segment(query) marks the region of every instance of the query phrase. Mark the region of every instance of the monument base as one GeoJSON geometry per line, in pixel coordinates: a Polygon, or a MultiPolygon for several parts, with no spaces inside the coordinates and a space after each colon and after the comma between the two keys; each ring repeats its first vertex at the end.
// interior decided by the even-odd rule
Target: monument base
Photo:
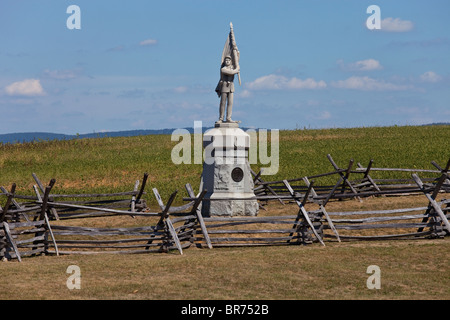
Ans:
{"type": "Polygon", "coordinates": [[[247,159],[250,141],[250,136],[239,128],[238,122],[224,122],[222,123],[216,123],[215,127],[205,133],[203,139],[205,150],[205,160],[203,164],[202,181],[202,188],[207,190],[202,204],[201,211],[203,216],[256,216],[260,208],[253,190],[254,186],[249,163],[247,159]]]}
{"type": "Polygon", "coordinates": [[[239,123],[242,121],[238,121],[226,122],[228,121],[222,122],[224,121],[220,122],[219,121],[215,122],[215,128],[239,128],[239,123]]]}
{"type": "Polygon", "coordinates": [[[257,200],[251,198],[254,198],[254,194],[245,194],[241,193],[237,194],[216,194],[212,194],[209,198],[210,201],[204,201],[202,207],[202,214],[205,216],[230,216],[257,216],[259,210],[259,206],[257,200]],[[241,199],[246,198],[247,195],[250,200],[230,200],[230,198],[237,198],[241,199]]]}

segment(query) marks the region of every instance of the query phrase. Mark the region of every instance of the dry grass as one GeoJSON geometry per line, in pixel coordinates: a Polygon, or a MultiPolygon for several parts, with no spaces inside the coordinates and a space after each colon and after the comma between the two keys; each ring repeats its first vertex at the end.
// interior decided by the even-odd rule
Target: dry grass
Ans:
{"type": "Polygon", "coordinates": [[[450,242],[448,238],[444,240],[403,241],[368,243],[327,243],[326,248],[319,245],[282,247],[201,249],[191,248],[181,255],[175,253],[165,254],[125,255],[119,256],[106,254],[91,256],[47,256],[25,259],[22,263],[6,262],[0,264],[2,277],[0,299],[180,299],[184,300],[235,299],[395,299],[450,299],[447,256],[450,252],[450,242]],[[70,290],[66,287],[67,267],[74,264],[81,268],[81,290],[70,290]],[[368,290],[365,282],[369,276],[366,272],[368,265],[378,265],[381,270],[381,290],[368,290]]]}
{"type": "MultiPolygon", "coordinates": [[[[247,299],[251,300],[268,299],[443,299],[450,299],[450,281],[449,274],[450,238],[438,240],[406,240],[367,242],[338,242],[327,239],[325,248],[317,243],[305,246],[295,246],[200,249],[193,246],[180,255],[175,251],[165,254],[114,255],[110,254],[91,255],[41,256],[0,263],[0,299],[153,299],[170,300],[247,299]],[[68,265],[78,265],[81,270],[81,290],[69,290],[65,283],[69,276],[66,272],[68,265]],[[369,265],[378,265],[381,270],[381,290],[369,290],[366,286],[368,275],[366,271],[369,265]]],[[[147,191],[156,186],[165,202],[175,189],[181,190],[176,205],[180,204],[185,183],[190,183],[197,191],[202,165],[174,165],[170,160],[171,149],[177,144],[166,135],[119,138],[87,139],[12,145],[0,145],[0,185],[8,187],[17,182],[18,193],[32,193],[33,180],[30,174],[35,171],[45,185],[52,177],[57,180],[53,193],[94,193],[130,191],[136,179],[141,179],[144,172],[150,173],[147,191]]],[[[280,131],[280,170],[276,176],[263,178],[267,180],[289,179],[326,172],[333,170],[325,155],[330,153],[338,165],[345,167],[351,158],[365,166],[373,158],[374,166],[433,169],[430,160],[444,166],[448,159],[448,153],[450,126],[432,126],[428,127],[397,127],[280,131]]],[[[340,211],[403,208],[428,205],[425,196],[396,198],[392,197],[345,201],[334,201],[327,204],[327,211],[340,211]]],[[[52,222],[61,224],[97,227],[130,227],[150,224],[145,218],[109,217],[102,218],[52,222]]],[[[282,206],[273,201],[266,211],[261,210],[260,215],[295,215],[298,210],[295,204],[282,206]]],[[[151,207],[156,209],[157,204],[150,191],[145,197],[151,207]]],[[[319,181],[334,185],[336,176],[332,181],[319,181]]],[[[380,174],[380,178],[392,178],[387,174],[380,174]]],[[[258,173],[259,167],[254,164],[253,169],[258,173]]],[[[374,172],[372,178],[379,178],[374,172]]]]}
{"type": "MultiPolygon", "coordinates": [[[[194,247],[185,250],[182,256],[178,252],[129,255],[113,255],[109,254],[91,255],[42,256],[23,259],[22,263],[12,261],[0,263],[0,272],[2,279],[0,286],[0,299],[130,299],[233,300],[237,299],[254,300],[343,299],[438,299],[450,299],[450,284],[448,260],[450,253],[450,238],[436,240],[408,240],[365,242],[344,242],[326,241],[325,247],[318,244],[295,246],[199,249],[194,247]],[[367,269],[371,265],[378,265],[381,270],[381,290],[370,290],[366,287],[367,269]],[[68,265],[78,265],[81,270],[81,289],[69,290],[66,285],[68,265]]],[[[380,209],[386,206],[407,207],[426,204],[421,197],[393,197],[389,198],[370,198],[361,202],[354,200],[329,202],[328,210],[380,209]]],[[[81,225],[89,220],[89,226],[128,227],[148,224],[145,218],[110,217],[59,222],[60,224],[81,225]]],[[[297,212],[296,204],[282,206],[274,202],[259,215],[291,215],[297,212]]]]}

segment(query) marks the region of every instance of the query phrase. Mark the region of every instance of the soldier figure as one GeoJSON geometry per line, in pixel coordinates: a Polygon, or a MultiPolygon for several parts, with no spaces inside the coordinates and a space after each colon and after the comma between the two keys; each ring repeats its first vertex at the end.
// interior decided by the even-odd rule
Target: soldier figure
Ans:
{"type": "Polygon", "coordinates": [[[225,110],[225,106],[227,109],[226,122],[236,122],[231,119],[232,110],[233,104],[234,82],[234,75],[240,72],[239,65],[234,69],[231,56],[226,56],[223,63],[221,67],[221,77],[215,91],[221,99],[220,101],[219,118],[218,123],[222,123],[224,120],[225,110]]]}

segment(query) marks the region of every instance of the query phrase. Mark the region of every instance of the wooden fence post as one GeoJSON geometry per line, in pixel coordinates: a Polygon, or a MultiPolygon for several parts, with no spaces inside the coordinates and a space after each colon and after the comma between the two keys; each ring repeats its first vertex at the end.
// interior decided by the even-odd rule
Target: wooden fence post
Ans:
{"type": "Polygon", "coordinates": [[[148,177],[149,174],[148,173],[144,173],[144,175],[140,190],[136,198],[136,202],[139,203],[140,200],[144,192],[144,191],[148,177]]]}
{"type": "Polygon", "coordinates": [[[305,209],[301,202],[296,198],[294,190],[292,188],[287,180],[282,180],[289,191],[292,197],[295,201],[299,207],[299,211],[296,218],[294,226],[296,226],[299,220],[301,215],[303,216],[312,230],[312,231],[316,237],[323,246],[325,246],[325,245],[322,239],[315,229],[309,217],[308,213],[305,209]]]}
{"type": "Polygon", "coordinates": [[[2,211],[0,218],[0,222],[5,221],[6,214],[14,196],[15,191],[16,187],[16,184],[14,183],[13,182],[10,193],[8,194],[5,206],[2,211]]]}
{"type": "MultiPolygon", "coordinates": [[[[199,201],[197,205],[195,207],[195,213],[199,222],[201,229],[207,245],[209,249],[212,249],[212,245],[210,239],[203,217],[198,207],[207,191],[208,190],[204,189],[197,198],[200,199],[197,201],[199,201]]],[[[185,187],[187,191],[189,197],[194,198],[195,198],[195,195],[190,184],[186,184],[185,187]]],[[[192,210],[194,213],[194,206],[192,210]]]]}
{"type": "MultiPolygon", "coordinates": [[[[47,214],[47,204],[49,199],[49,195],[51,191],[51,190],[55,183],[55,179],[52,179],[47,187],[45,187],[44,196],[42,199],[41,207],[41,211],[39,215],[35,217],[35,221],[37,218],[39,221],[44,220],[46,224],[52,238],[55,248],[56,253],[57,251],[57,255],[59,255],[58,248],[55,241],[50,225],[48,221],[49,221],[47,214]]],[[[43,235],[42,231],[40,231],[35,233],[35,237],[38,237],[43,235]]],[[[40,200],[40,196],[38,191],[36,187],[35,186],[35,191],[39,200],[40,200]]],[[[45,251],[47,251],[47,246],[45,246],[45,251]]],[[[33,250],[34,250],[38,247],[34,247],[33,250]]]]}
{"type": "MultiPolygon", "coordinates": [[[[372,159],[371,159],[364,173],[364,179],[367,179],[374,188],[379,192],[381,192],[381,190],[375,182],[371,177],[369,174],[369,172],[372,166],[374,160],[372,159]]],[[[362,168],[361,164],[359,162],[357,167],[362,168]]]]}
{"type": "Polygon", "coordinates": [[[441,170],[441,174],[445,174],[446,176],[446,183],[449,184],[450,184],[450,175],[449,171],[450,167],[450,159],[449,159],[445,167],[446,168],[442,168],[435,162],[433,161],[431,162],[440,172],[441,170]]]}
{"type": "MultiPolygon", "coordinates": [[[[353,164],[353,160],[350,160],[349,166],[347,170],[345,176],[342,171],[336,164],[333,160],[330,154],[327,154],[327,157],[332,165],[341,177],[343,180],[342,185],[346,184],[350,187],[351,191],[355,194],[357,194],[357,192],[354,188],[353,186],[348,179],[349,174],[352,166],[353,164]]],[[[356,196],[357,199],[361,201],[362,201],[360,197],[358,196],[356,196]]]]}
{"type": "MultiPolygon", "coordinates": [[[[45,193],[45,189],[41,182],[35,173],[32,173],[32,175],[42,193],[45,193]]],[[[50,211],[53,217],[57,220],[59,220],[59,217],[57,212],[55,208],[51,208],[50,211]]],[[[52,197],[49,197],[50,202],[51,201],[53,200],[52,197]]],[[[53,183],[54,184],[55,179],[52,179],[53,183]]]]}
{"type": "Polygon", "coordinates": [[[442,168],[434,161],[431,162],[437,169],[441,171],[441,173],[444,173],[448,175],[449,172],[448,172],[450,168],[450,158],[447,163],[445,168],[442,168]]]}
{"type": "Polygon", "coordinates": [[[412,174],[413,179],[428,199],[430,204],[436,212],[440,217],[444,224],[446,229],[450,232],[450,224],[449,222],[438,203],[436,202],[435,198],[441,186],[447,175],[446,174],[442,174],[441,178],[438,183],[434,189],[432,194],[431,195],[426,191],[422,182],[419,177],[415,174],[412,174]]]}
{"type": "Polygon", "coordinates": [[[160,213],[160,218],[156,226],[157,227],[156,231],[159,228],[163,228],[167,230],[171,236],[175,243],[180,253],[181,255],[182,253],[181,245],[180,243],[177,235],[169,218],[168,219],[169,213],[169,211],[170,207],[174,200],[178,192],[177,190],[173,193],[172,193],[166,205],[163,204],[158,192],[156,188],[153,189],[153,190],[159,204],[162,210],[161,215],[160,213]]]}
{"type": "Polygon", "coordinates": [[[183,254],[182,247],[176,232],[171,221],[169,217],[166,217],[166,218],[164,221],[168,230],[174,241],[177,248],[181,255],[183,254]]]}
{"type": "Polygon", "coordinates": [[[311,181],[307,186],[308,189],[307,190],[305,193],[304,197],[302,201],[302,205],[304,206],[307,202],[309,194],[310,194],[313,189],[314,180],[311,180],[311,181]]]}
{"type": "MultiPolygon", "coordinates": [[[[341,193],[345,193],[345,181],[349,181],[348,180],[352,166],[353,166],[354,160],[352,159],[350,159],[349,164],[346,170],[344,178],[344,183],[343,181],[342,186],[341,193]]],[[[337,169],[339,169],[338,167],[337,169]]],[[[356,192],[356,189],[355,190],[356,192]]]]}
{"type": "MultiPolygon", "coordinates": [[[[325,208],[325,206],[321,203],[319,203],[320,211],[322,212],[326,219],[330,228],[331,228],[336,237],[339,243],[340,242],[341,242],[339,235],[334,225],[325,208]]],[[[308,190],[312,189],[311,190],[313,193],[314,196],[316,193],[312,187],[314,180],[311,181],[311,184],[305,176],[304,180],[308,187],[308,190]]]]}
{"type": "Polygon", "coordinates": [[[49,232],[52,239],[53,244],[54,244],[56,255],[59,256],[59,252],[55,237],[54,236],[53,231],[52,231],[48,217],[46,213],[44,213],[44,216],[45,222],[47,226],[49,232]]]}
{"type": "Polygon", "coordinates": [[[340,177],[338,181],[333,188],[328,194],[326,198],[325,198],[322,203],[324,207],[325,206],[334,194],[336,190],[342,182],[343,181],[343,177],[340,177]]]}
{"type": "Polygon", "coordinates": [[[49,195],[52,188],[55,182],[55,179],[53,179],[49,182],[51,183],[46,187],[44,192],[44,196],[42,200],[41,208],[41,212],[39,216],[39,220],[43,220],[44,218],[44,214],[46,213],[47,207],[47,203],[49,199],[49,195]]]}
{"type": "MultiPolygon", "coordinates": [[[[14,206],[18,209],[23,209],[23,207],[13,198],[12,197],[11,201],[14,206]]],[[[1,186],[0,189],[3,193],[8,194],[8,192],[5,188],[1,186]]],[[[28,220],[29,222],[28,216],[24,213],[22,212],[21,214],[27,222],[28,220]]],[[[0,210],[2,210],[1,206],[0,205],[0,210]]]]}
{"type": "MultiPolygon", "coordinates": [[[[282,204],[284,205],[285,203],[283,201],[277,194],[270,186],[269,184],[264,184],[265,188],[267,188],[267,190],[275,196],[278,197],[278,201],[282,204]]],[[[251,172],[254,176],[255,174],[255,184],[256,182],[260,183],[264,183],[264,182],[260,177],[262,171],[261,171],[256,175],[254,171],[252,169],[251,172]]]]}
{"type": "Polygon", "coordinates": [[[19,262],[22,262],[21,257],[18,249],[12,235],[11,234],[10,230],[9,225],[6,221],[3,221],[3,226],[5,233],[6,237],[10,243],[14,251],[19,262]]]}

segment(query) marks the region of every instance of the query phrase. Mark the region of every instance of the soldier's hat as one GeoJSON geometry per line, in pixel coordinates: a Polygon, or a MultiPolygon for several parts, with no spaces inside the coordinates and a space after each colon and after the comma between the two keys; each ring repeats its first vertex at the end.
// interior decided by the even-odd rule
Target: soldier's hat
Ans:
{"type": "Polygon", "coordinates": [[[224,58],[224,62],[226,59],[230,59],[231,60],[232,59],[230,55],[226,55],[224,58]]]}

